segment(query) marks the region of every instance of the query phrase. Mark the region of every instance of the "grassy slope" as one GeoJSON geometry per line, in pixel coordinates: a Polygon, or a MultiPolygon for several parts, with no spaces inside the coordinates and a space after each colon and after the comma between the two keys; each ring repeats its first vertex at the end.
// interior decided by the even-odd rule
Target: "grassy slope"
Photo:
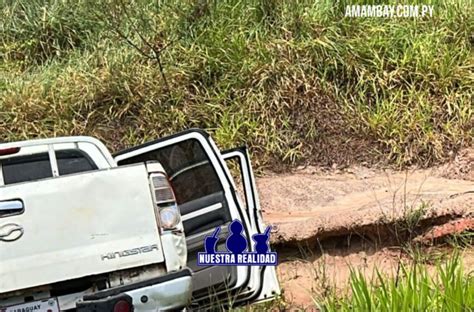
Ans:
{"type": "Polygon", "coordinates": [[[98,136],[114,149],[132,145],[190,127],[201,127],[211,130],[219,145],[226,147],[247,143],[257,156],[258,166],[276,167],[276,163],[318,162],[322,163],[381,160],[398,165],[420,164],[427,165],[445,159],[451,151],[472,143],[472,100],[473,78],[472,35],[474,29],[472,1],[452,0],[435,1],[435,17],[420,19],[352,19],[343,17],[345,2],[260,0],[236,1],[163,1],[127,0],[124,8],[108,2],[59,0],[42,1],[36,0],[4,0],[1,5],[0,36],[0,140],[13,140],[56,135],[82,134],[98,136]],[[145,58],[118,36],[114,29],[119,29],[145,52],[151,51],[139,37],[136,30],[154,46],[168,45],[161,56],[169,89],[165,85],[156,62],[145,58]]]}

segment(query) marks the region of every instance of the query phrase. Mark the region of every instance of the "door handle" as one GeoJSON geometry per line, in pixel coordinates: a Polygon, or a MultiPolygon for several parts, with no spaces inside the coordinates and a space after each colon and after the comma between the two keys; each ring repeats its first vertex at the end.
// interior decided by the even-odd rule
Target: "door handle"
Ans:
{"type": "Polygon", "coordinates": [[[14,223],[9,223],[0,226],[0,241],[8,242],[12,242],[19,239],[23,234],[24,232],[23,228],[19,225],[14,223]]]}
{"type": "Polygon", "coordinates": [[[24,205],[22,201],[18,199],[13,199],[15,200],[0,201],[0,218],[20,214],[24,212],[24,205]]]}

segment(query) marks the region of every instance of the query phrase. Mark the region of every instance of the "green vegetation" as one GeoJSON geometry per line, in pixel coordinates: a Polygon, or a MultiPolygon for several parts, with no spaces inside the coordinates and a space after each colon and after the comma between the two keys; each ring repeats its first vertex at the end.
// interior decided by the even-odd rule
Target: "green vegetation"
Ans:
{"type": "Polygon", "coordinates": [[[474,307],[474,277],[473,272],[465,275],[459,254],[455,254],[443,264],[438,264],[434,273],[429,273],[427,267],[422,264],[415,262],[407,266],[402,265],[396,277],[387,276],[377,271],[373,280],[368,280],[361,272],[353,271],[350,280],[351,293],[343,296],[330,296],[323,299],[320,304],[322,311],[471,311],[474,307]]]}
{"type": "Polygon", "coordinates": [[[109,0],[3,0],[0,5],[0,140],[8,141],[29,138],[76,134],[100,136],[114,150],[136,144],[191,127],[200,127],[210,130],[221,147],[249,144],[259,166],[276,168],[281,164],[312,162],[326,164],[360,161],[378,161],[398,165],[428,165],[446,159],[450,152],[472,143],[473,133],[472,93],[473,83],[472,35],[474,31],[473,8],[471,0],[450,0],[430,1],[435,7],[435,16],[416,19],[344,18],[344,8],[347,1],[296,1],[264,0],[230,1],[195,0],[191,1],[109,0]]]}

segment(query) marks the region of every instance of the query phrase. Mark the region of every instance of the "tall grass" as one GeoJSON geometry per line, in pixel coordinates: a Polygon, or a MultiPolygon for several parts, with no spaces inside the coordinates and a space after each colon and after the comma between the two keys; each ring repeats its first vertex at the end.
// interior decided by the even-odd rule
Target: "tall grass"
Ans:
{"type": "Polygon", "coordinates": [[[401,265],[397,276],[387,276],[376,270],[375,276],[371,281],[359,271],[352,271],[350,279],[350,293],[340,296],[335,295],[324,298],[318,303],[323,311],[472,311],[474,307],[474,272],[465,272],[459,254],[455,253],[443,264],[438,264],[433,272],[429,272],[426,266],[417,262],[407,265],[401,265]]]}
{"type": "Polygon", "coordinates": [[[318,162],[322,164],[381,161],[397,165],[427,165],[444,160],[452,152],[472,143],[473,131],[472,105],[473,73],[472,57],[473,8],[470,0],[434,0],[435,16],[421,19],[344,18],[344,6],[350,1],[221,0],[156,1],[142,0],[113,1],[67,0],[3,0],[0,5],[0,140],[7,141],[37,137],[77,134],[93,135],[103,139],[113,150],[136,144],[190,127],[208,128],[223,148],[247,143],[258,157],[258,165],[274,167],[283,163],[318,162]],[[141,54],[165,47],[160,56],[163,67],[162,72],[155,59],[148,59],[141,54]]]}

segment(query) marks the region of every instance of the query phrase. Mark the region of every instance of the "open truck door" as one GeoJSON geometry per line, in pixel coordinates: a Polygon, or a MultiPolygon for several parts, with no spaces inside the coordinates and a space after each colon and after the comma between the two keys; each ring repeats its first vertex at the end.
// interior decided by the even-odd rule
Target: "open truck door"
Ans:
{"type": "Polygon", "coordinates": [[[193,302],[201,307],[206,306],[233,306],[255,301],[263,295],[263,279],[269,278],[274,296],[279,292],[278,283],[272,273],[274,268],[268,270],[254,266],[197,266],[197,254],[204,251],[204,242],[206,237],[212,235],[220,226],[217,243],[217,251],[226,250],[226,239],[229,233],[228,226],[233,220],[238,220],[242,223],[249,252],[253,245],[251,237],[262,229],[262,223],[255,218],[258,214],[258,201],[254,201],[256,197],[255,187],[247,154],[238,150],[228,151],[227,160],[238,156],[246,170],[242,174],[250,184],[246,186],[246,195],[252,203],[249,210],[244,207],[237,194],[234,181],[223,157],[207,133],[198,129],[192,129],[116,153],[114,158],[119,166],[148,161],[158,161],[164,167],[174,191],[181,214],[186,238],[188,254],[187,266],[193,270],[193,302]]]}
{"type": "MultiPolygon", "coordinates": [[[[245,146],[228,150],[221,153],[226,163],[231,163],[230,165],[233,169],[235,173],[239,175],[238,180],[241,180],[241,187],[244,194],[245,206],[245,211],[249,219],[251,226],[251,231],[252,235],[259,234],[263,234],[267,227],[264,224],[254,175],[249,155],[247,148],[245,146]]],[[[253,283],[248,287],[252,296],[247,299],[247,302],[256,302],[270,300],[276,296],[280,295],[281,291],[277,277],[275,266],[252,266],[253,283]]]]}

